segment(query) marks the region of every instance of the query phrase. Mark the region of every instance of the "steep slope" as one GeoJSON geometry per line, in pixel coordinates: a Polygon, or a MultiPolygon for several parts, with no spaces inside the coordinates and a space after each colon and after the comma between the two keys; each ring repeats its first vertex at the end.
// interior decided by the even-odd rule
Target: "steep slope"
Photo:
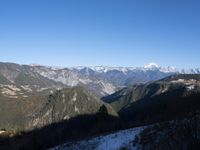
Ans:
{"type": "Polygon", "coordinates": [[[103,105],[108,113],[108,115],[117,116],[117,114],[108,104],[104,104],[102,101],[97,98],[92,94],[83,88],[79,87],[75,87],[73,88],[66,88],[58,91],[48,97],[48,101],[45,105],[41,110],[42,111],[35,113],[37,114],[32,115],[28,121],[27,126],[28,129],[37,127],[41,127],[52,123],[57,122],[64,120],[69,120],[79,115],[89,115],[97,113],[103,105]]]}
{"type": "Polygon", "coordinates": [[[131,121],[137,125],[137,123],[146,123],[164,120],[172,119],[178,116],[184,115],[194,109],[200,109],[200,100],[199,102],[200,96],[200,75],[176,75],[158,81],[140,85],[135,85],[124,89],[110,96],[102,98],[103,100],[111,105],[119,114],[123,119],[131,121]]]}

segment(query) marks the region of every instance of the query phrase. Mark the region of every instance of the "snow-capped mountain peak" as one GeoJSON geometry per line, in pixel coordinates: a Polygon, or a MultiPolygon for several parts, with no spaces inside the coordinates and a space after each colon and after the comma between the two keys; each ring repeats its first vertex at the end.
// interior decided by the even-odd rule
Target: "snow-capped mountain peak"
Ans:
{"type": "Polygon", "coordinates": [[[159,65],[153,62],[148,64],[147,64],[143,67],[146,69],[158,69],[159,67],[159,65]]]}
{"type": "Polygon", "coordinates": [[[174,72],[178,72],[178,71],[175,67],[171,67],[169,66],[167,67],[160,67],[160,71],[165,73],[174,72]]]}
{"type": "Polygon", "coordinates": [[[120,71],[124,73],[125,73],[136,68],[131,67],[117,67],[103,66],[94,66],[86,67],[82,66],[80,67],[73,67],[73,69],[81,70],[85,68],[88,68],[96,72],[101,73],[108,73],[106,72],[115,70],[120,71]]]}

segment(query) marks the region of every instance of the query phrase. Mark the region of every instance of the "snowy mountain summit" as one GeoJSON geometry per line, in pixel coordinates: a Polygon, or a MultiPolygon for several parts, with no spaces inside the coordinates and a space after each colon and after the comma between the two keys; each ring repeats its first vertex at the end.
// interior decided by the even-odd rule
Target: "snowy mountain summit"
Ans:
{"type": "MultiPolygon", "coordinates": [[[[119,67],[103,66],[93,66],[85,67],[87,66],[72,67],[71,69],[81,70],[84,69],[90,70],[89,69],[98,73],[102,73],[104,74],[109,72],[116,71],[126,74],[129,72],[146,71],[157,70],[161,72],[169,72],[167,73],[171,72],[175,73],[176,72],[180,72],[184,70],[185,72],[185,69],[183,69],[180,71],[174,67],[169,66],[167,67],[163,67],[157,64],[157,63],[152,62],[147,64],[142,67],[119,67]]],[[[187,72],[189,72],[188,70],[187,72]]]]}
{"type": "Polygon", "coordinates": [[[159,67],[159,65],[153,62],[148,64],[147,64],[143,67],[146,69],[158,69],[159,67]]]}

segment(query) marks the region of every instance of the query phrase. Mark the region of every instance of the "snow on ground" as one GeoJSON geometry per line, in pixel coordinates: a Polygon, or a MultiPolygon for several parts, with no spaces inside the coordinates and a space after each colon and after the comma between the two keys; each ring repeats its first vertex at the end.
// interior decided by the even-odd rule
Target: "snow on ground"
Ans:
{"type": "Polygon", "coordinates": [[[75,106],[75,112],[80,113],[79,109],[75,106]]]}
{"type": "Polygon", "coordinates": [[[170,87],[166,87],[162,89],[161,93],[164,93],[169,90],[167,89],[170,87]]]}
{"type": "Polygon", "coordinates": [[[64,118],[64,120],[68,119],[66,120],[70,119],[70,116],[66,115],[64,118]]]}
{"type": "Polygon", "coordinates": [[[198,81],[193,79],[186,80],[184,79],[180,79],[176,80],[173,80],[170,82],[175,83],[181,83],[189,87],[187,88],[190,90],[194,89],[194,85],[198,83],[198,81]]]}
{"type": "Polygon", "coordinates": [[[77,93],[75,92],[72,98],[72,100],[74,103],[77,99],[77,93]]]}
{"type": "Polygon", "coordinates": [[[0,134],[2,134],[6,132],[4,130],[0,130],[0,134]]]}
{"type": "Polygon", "coordinates": [[[135,146],[133,146],[133,142],[136,136],[137,135],[142,132],[145,127],[137,127],[139,128],[135,128],[119,131],[115,133],[104,136],[97,137],[89,140],[85,140],[77,142],[71,143],[67,143],[56,147],[51,149],[52,150],[119,150],[124,147],[128,147],[128,149],[135,150],[138,148],[135,146]]]}
{"type": "Polygon", "coordinates": [[[186,88],[189,90],[189,91],[194,89],[195,87],[195,85],[191,85],[186,88]]]}
{"type": "Polygon", "coordinates": [[[30,85],[22,85],[21,87],[22,89],[27,91],[28,92],[32,92],[32,88],[31,90],[30,85]]]}
{"type": "Polygon", "coordinates": [[[186,81],[183,79],[179,79],[177,80],[173,80],[170,82],[175,83],[184,83],[186,81]]]}

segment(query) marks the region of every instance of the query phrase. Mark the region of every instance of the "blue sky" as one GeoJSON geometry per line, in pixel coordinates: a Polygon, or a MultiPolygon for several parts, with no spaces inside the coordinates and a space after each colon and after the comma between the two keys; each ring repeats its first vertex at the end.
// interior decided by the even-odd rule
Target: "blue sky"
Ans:
{"type": "Polygon", "coordinates": [[[142,66],[147,63],[151,62],[155,62],[163,66],[174,66],[180,68],[193,68],[200,67],[200,1],[196,0],[110,0],[0,0],[0,61],[7,62],[14,62],[22,64],[39,63],[39,64],[59,66],[75,66],[84,65],[91,66],[96,65],[119,66],[142,66]]]}

